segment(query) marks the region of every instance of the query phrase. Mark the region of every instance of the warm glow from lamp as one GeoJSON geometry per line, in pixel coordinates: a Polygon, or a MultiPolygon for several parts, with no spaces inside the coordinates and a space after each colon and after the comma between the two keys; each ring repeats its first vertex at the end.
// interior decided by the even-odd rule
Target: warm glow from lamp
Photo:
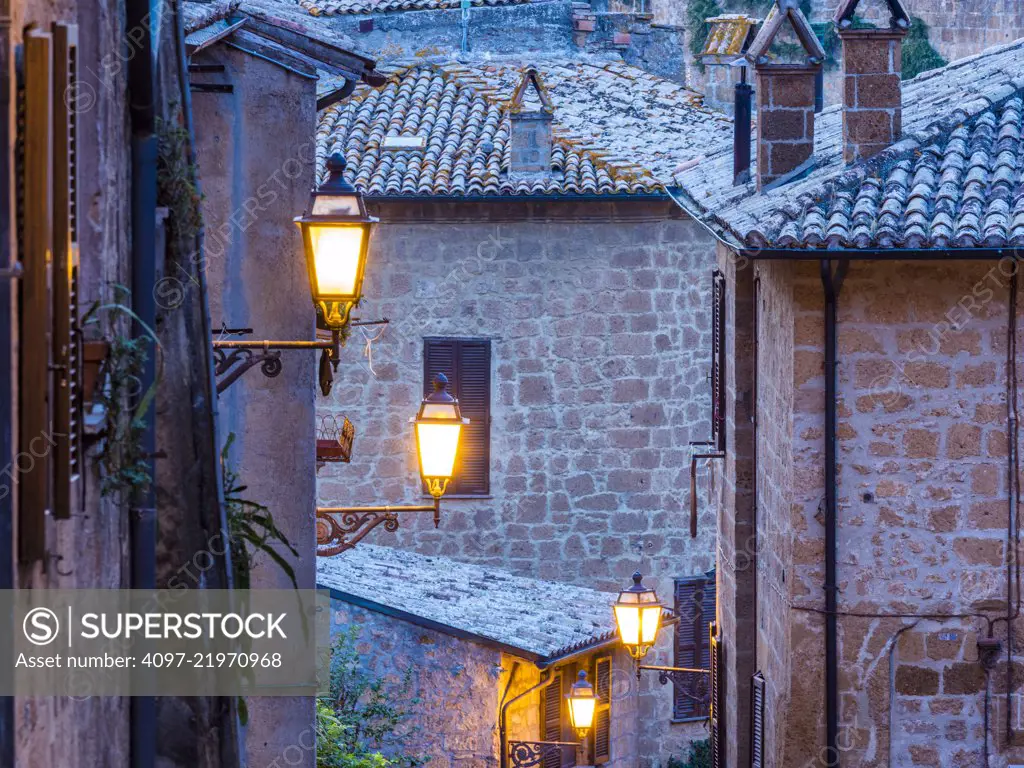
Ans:
{"type": "Polygon", "coordinates": [[[633,585],[620,593],[619,597],[613,607],[616,623],[621,641],[636,659],[643,658],[656,641],[661,621],[663,609],[654,590],[643,586],[641,573],[637,572],[633,576],[633,585]]]}
{"type": "Polygon", "coordinates": [[[461,416],[457,400],[447,392],[448,378],[441,372],[434,380],[434,391],[423,399],[418,415],[412,420],[415,430],[421,477],[435,499],[443,495],[454,473],[462,429],[470,421],[461,416]]]}
{"type": "Polygon", "coordinates": [[[583,739],[593,724],[597,700],[593,687],[587,680],[585,671],[581,670],[576,683],[574,683],[567,697],[571,724],[580,739],[583,739]]]}
{"type": "Polygon", "coordinates": [[[314,294],[318,297],[329,296],[333,298],[344,297],[358,298],[357,287],[363,252],[364,228],[359,226],[335,226],[311,224],[309,228],[310,245],[313,253],[315,280],[314,294]]]}

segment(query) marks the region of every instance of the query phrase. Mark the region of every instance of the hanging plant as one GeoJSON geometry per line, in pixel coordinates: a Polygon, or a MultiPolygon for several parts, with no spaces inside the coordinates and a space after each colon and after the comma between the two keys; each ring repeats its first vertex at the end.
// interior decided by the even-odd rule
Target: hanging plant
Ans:
{"type": "Polygon", "coordinates": [[[130,307],[130,290],[121,285],[114,285],[114,299],[108,303],[95,302],[80,322],[83,328],[99,327],[107,351],[99,370],[92,401],[101,406],[104,415],[98,459],[102,474],[101,495],[120,497],[147,489],[152,481],[151,458],[144,453],[142,443],[147,426],[145,416],[153,406],[162,371],[159,342],[153,329],[146,325],[130,307]],[[149,358],[148,348],[151,344],[156,349],[158,364],[154,380],[145,392],[141,392],[143,371],[149,358]],[[135,337],[120,332],[125,318],[135,321],[143,331],[143,336],[135,337]]]}

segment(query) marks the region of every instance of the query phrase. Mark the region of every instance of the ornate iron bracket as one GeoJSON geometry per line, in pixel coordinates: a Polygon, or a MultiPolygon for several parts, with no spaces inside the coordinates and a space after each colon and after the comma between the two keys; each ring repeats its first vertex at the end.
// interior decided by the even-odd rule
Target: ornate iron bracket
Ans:
{"type": "Polygon", "coordinates": [[[432,505],[376,506],[349,508],[317,508],[316,514],[317,548],[317,556],[322,557],[334,556],[352,548],[375,528],[381,525],[389,532],[395,532],[399,526],[398,514],[409,513],[434,512],[434,527],[438,527],[440,520],[440,497],[436,497],[432,505]]]}
{"type": "Polygon", "coordinates": [[[638,665],[638,677],[641,670],[658,671],[659,684],[665,685],[671,682],[676,690],[687,698],[704,705],[709,701],[710,689],[710,670],[695,668],[685,668],[651,665],[638,665]]]}
{"type": "Polygon", "coordinates": [[[228,351],[217,346],[215,341],[214,354],[214,368],[217,379],[217,394],[219,395],[246,372],[257,365],[261,365],[263,375],[269,378],[274,378],[280,374],[283,367],[279,351],[266,351],[258,353],[251,349],[235,349],[228,351]]]}
{"type": "Polygon", "coordinates": [[[568,747],[577,748],[581,745],[578,742],[542,741],[509,741],[509,755],[512,768],[530,768],[541,765],[544,757],[556,749],[560,749],[568,747]]]}

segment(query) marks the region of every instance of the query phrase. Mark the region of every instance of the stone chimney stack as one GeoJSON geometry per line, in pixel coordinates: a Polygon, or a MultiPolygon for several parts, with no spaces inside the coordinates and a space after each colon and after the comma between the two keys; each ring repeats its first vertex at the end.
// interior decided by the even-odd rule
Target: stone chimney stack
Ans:
{"type": "Polygon", "coordinates": [[[756,79],[757,113],[757,186],[759,190],[781,183],[809,165],[814,151],[814,128],[816,77],[823,64],[825,54],[810,25],[798,6],[797,0],[778,0],[771,9],[747,53],[747,59],[753,66],[756,79]],[[784,62],[770,50],[776,38],[788,23],[803,49],[795,61],[784,62]]]}
{"type": "Polygon", "coordinates": [[[535,66],[529,66],[524,69],[521,79],[514,92],[509,105],[511,157],[509,170],[511,174],[549,174],[551,169],[553,106],[548,93],[535,66]]]}
{"type": "Polygon", "coordinates": [[[850,163],[873,156],[899,139],[902,129],[901,54],[902,40],[909,28],[909,16],[899,0],[886,0],[891,15],[888,28],[859,28],[854,13],[860,0],[843,0],[836,10],[835,21],[843,48],[843,148],[845,162],[850,163]]]}

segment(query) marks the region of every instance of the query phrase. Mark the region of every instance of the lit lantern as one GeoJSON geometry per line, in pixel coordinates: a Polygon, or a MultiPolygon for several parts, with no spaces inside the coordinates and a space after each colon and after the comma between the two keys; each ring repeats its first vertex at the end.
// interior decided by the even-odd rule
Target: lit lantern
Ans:
{"type": "Polygon", "coordinates": [[[575,730],[578,738],[582,741],[593,724],[597,700],[593,686],[587,681],[586,672],[581,670],[576,681],[571,688],[566,698],[568,702],[571,725],[575,730]]]}
{"type": "Polygon", "coordinates": [[[328,179],[312,193],[308,215],[294,219],[302,231],[313,302],[320,310],[324,325],[331,330],[341,329],[348,323],[350,311],[360,300],[371,228],[378,220],[367,215],[362,195],[344,179],[345,162],[341,153],[335,153],[327,161],[328,179]]]}
{"type": "Polygon", "coordinates": [[[658,600],[655,590],[645,587],[642,582],[642,576],[639,571],[633,574],[633,584],[621,592],[613,608],[620,639],[635,659],[642,659],[655,643],[662,616],[663,606],[658,600]]]}
{"type": "Polygon", "coordinates": [[[437,375],[433,382],[434,391],[423,400],[419,411],[413,422],[415,430],[421,477],[434,498],[439,499],[445,492],[454,472],[461,433],[464,425],[469,424],[469,419],[462,417],[457,400],[447,392],[448,380],[443,373],[437,375]]]}

